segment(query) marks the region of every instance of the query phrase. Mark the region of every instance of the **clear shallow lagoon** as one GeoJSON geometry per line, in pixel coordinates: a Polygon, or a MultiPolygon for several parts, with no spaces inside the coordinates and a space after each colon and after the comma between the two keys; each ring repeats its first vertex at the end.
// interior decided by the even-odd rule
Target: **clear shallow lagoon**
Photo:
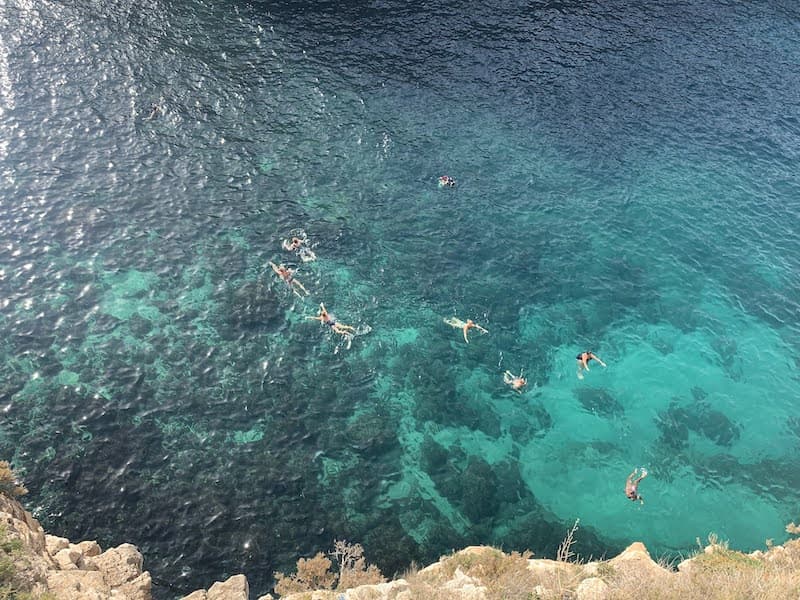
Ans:
{"type": "Polygon", "coordinates": [[[0,12],[0,321],[4,370],[0,386],[0,453],[25,474],[28,505],[54,534],[140,545],[164,599],[243,571],[257,594],[268,590],[273,572],[344,537],[361,543],[387,574],[467,544],[482,543],[552,555],[567,528],[580,517],[579,551],[596,556],[641,539],[656,556],[687,553],[712,531],[743,550],[784,539],[783,526],[797,517],[800,408],[800,183],[796,170],[800,141],[800,14],[790,2],[759,6],[693,2],[634,9],[624,3],[340,4],[54,2],[10,1],[0,12]],[[293,260],[279,245],[294,227],[305,229],[320,260],[295,265],[311,296],[301,302],[273,275],[266,263],[293,260]],[[372,327],[348,348],[307,317],[321,300],[344,323],[372,327]],[[624,479],[634,466],[647,466],[643,507],[625,500],[624,479]],[[609,364],[577,380],[574,356],[589,346],[609,364]],[[473,318],[491,331],[465,342],[442,318],[473,318]],[[523,369],[531,384],[521,396],[504,387],[501,373],[523,369]],[[436,187],[444,172],[457,178],[453,190],[436,187]],[[164,111],[147,121],[153,101],[164,111]]]}

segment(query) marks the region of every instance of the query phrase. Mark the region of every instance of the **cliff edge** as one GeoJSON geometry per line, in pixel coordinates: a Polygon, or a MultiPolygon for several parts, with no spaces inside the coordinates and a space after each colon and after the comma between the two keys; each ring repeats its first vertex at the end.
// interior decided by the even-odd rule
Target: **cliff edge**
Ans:
{"type": "MultiPolygon", "coordinates": [[[[654,561],[643,544],[636,542],[611,560],[580,563],[570,561],[568,537],[559,553],[563,560],[533,559],[529,553],[509,553],[483,546],[469,547],[394,581],[358,586],[350,579],[348,589],[306,590],[283,595],[283,600],[496,600],[535,599],[616,600],[656,598],[746,598],[795,599],[800,597],[800,539],[748,554],[731,550],[711,537],[708,545],[673,569],[654,561]]],[[[151,600],[151,577],[143,568],[143,557],[133,545],[125,544],[103,551],[95,541],[70,542],[66,539],[46,534],[39,523],[15,500],[0,493],[0,599],[51,600],[151,600]]],[[[183,600],[248,600],[250,593],[245,575],[238,575],[186,596],[183,600]]],[[[258,600],[272,600],[269,594],[258,600]]]]}

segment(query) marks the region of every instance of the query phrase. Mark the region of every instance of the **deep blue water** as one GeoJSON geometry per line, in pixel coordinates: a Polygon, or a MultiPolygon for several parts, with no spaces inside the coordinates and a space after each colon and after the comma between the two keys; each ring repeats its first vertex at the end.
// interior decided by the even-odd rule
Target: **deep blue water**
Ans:
{"type": "Polygon", "coordinates": [[[273,573],[344,538],[361,544],[388,576],[467,544],[488,544],[550,556],[575,518],[581,518],[577,549],[585,556],[611,554],[639,539],[657,556],[685,555],[712,531],[742,550],[785,539],[784,524],[797,517],[800,408],[800,183],[796,170],[800,141],[800,11],[791,3],[677,2],[635,7],[625,3],[441,3],[37,2],[10,0],[0,8],[0,341],[4,366],[0,389],[0,458],[11,459],[31,491],[25,502],[50,532],[111,546],[127,541],[140,546],[161,598],[178,596],[235,573],[246,572],[254,594],[268,591],[273,573]],[[311,319],[322,301],[341,323],[370,331],[347,342],[311,319]],[[291,263],[310,296],[298,299],[272,274],[267,261],[291,263]],[[302,228],[319,260],[305,263],[281,248],[281,241],[302,228]],[[638,465],[651,471],[639,487],[646,504],[632,504],[623,494],[625,476],[638,465]],[[576,378],[575,354],[590,347],[608,364],[576,378]],[[443,318],[473,318],[490,333],[471,332],[469,345],[443,318]],[[502,383],[506,368],[529,378],[523,395],[502,383]],[[436,186],[443,173],[456,177],[454,189],[436,186]]]}

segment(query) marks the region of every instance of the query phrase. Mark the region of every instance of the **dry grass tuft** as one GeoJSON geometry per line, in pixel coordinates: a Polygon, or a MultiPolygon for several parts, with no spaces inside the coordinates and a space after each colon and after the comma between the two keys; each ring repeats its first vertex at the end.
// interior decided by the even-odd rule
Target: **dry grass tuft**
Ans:
{"type": "Polygon", "coordinates": [[[333,549],[330,554],[338,565],[338,574],[330,570],[334,563],[321,552],[309,559],[302,558],[298,560],[296,573],[288,576],[281,572],[276,572],[274,576],[276,580],[275,591],[282,596],[295,593],[323,590],[345,590],[364,585],[383,583],[385,579],[377,567],[367,563],[363,555],[363,547],[359,544],[351,544],[343,540],[335,540],[333,549]]]}
{"type": "Polygon", "coordinates": [[[27,494],[28,490],[18,481],[8,461],[0,461],[0,492],[13,498],[27,494]]]}

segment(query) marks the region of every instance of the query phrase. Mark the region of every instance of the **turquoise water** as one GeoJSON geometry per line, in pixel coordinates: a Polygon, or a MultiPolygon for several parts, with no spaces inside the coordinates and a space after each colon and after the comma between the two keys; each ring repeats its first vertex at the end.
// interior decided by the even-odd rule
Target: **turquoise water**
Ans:
{"type": "Polygon", "coordinates": [[[566,530],[580,517],[577,549],[584,557],[610,554],[639,539],[657,556],[685,555],[712,531],[742,550],[785,539],[784,525],[797,517],[800,333],[800,183],[797,176],[800,13],[790,4],[681,3],[634,9],[623,4],[491,3],[476,5],[374,3],[355,6],[246,3],[32,3],[16,0],[0,11],[0,319],[4,372],[0,386],[0,457],[11,459],[31,491],[25,502],[54,534],[141,546],[160,597],[176,596],[242,571],[258,594],[269,590],[274,572],[343,538],[363,543],[367,555],[389,575],[469,543],[491,544],[552,557],[566,530]],[[340,322],[368,331],[348,342],[310,319],[322,301],[340,322]],[[298,299],[271,273],[268,260],[292,264],[310,296],[298,299]],[[304,230],[319,260],[305,263],[281,249],[281,241],[298,229],[304,230]],[[609,365],[576,378],[575,354],[591,347],[609,365]],[[643,506],[624,498],[625,477],[641,465],[651,473],[640,485],[643,506]],[[444,318],[472,318],[490,333],[471,332],[468,346],[444,318]],[[524,372],[530,383],[521,395],[502,384],[503,371],[524,372]],[[458,180],[454,189],[436,186],[445,172],[458,180]]]}

